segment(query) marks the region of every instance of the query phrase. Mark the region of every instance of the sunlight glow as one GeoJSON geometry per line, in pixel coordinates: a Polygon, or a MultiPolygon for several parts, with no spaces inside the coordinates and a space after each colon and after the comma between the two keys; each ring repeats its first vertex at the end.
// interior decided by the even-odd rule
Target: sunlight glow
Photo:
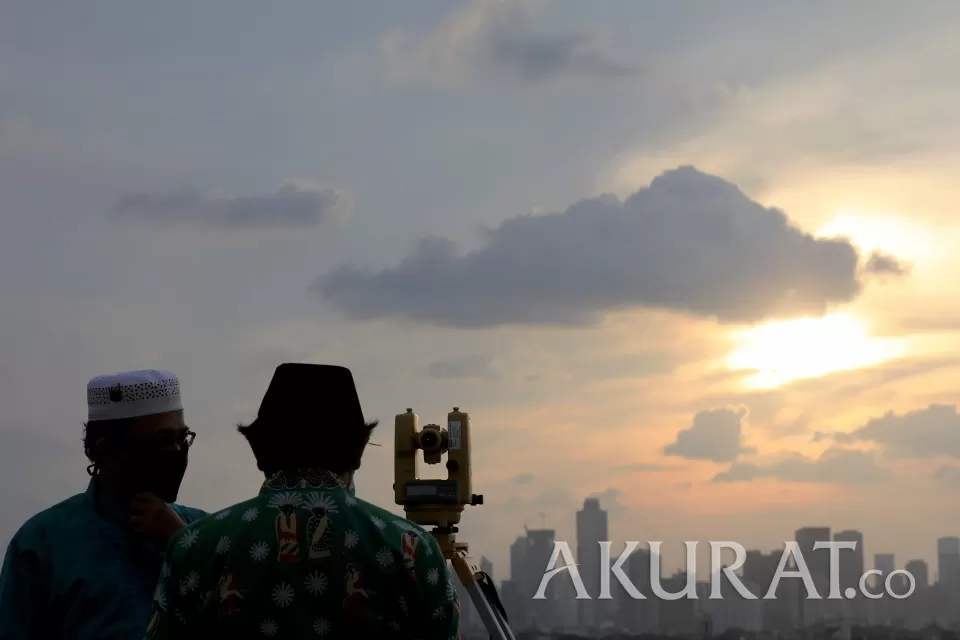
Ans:
{"type": "Polygon", "coordinates": [[[791,381],[822,376],[830,373],[872,366],[901,355],[905,352],[905,344],[897,339],[884,339],[872,337],[862,322],[847,313],[836,313],[820,318],[805,318],[762,325],[733,333],[732,337],[736,345],[734,351],[728,356],[727,365],[734,370],[752,369],[758,372],[746,380],[749,386],[761,388],[774,388],[791,381]]]}
{"type": "Polygon", "coordinates": [[[843,211],[836,214],[831,220],[816,231],[813,235],[824,238],[846,237],[866,255],[875,250],[894,255],[902,259],[912,261],[929,261],[937,253],[940,243],[932,229],[922,227],[904,217],[888,214],[871,215],[843,211]]]}

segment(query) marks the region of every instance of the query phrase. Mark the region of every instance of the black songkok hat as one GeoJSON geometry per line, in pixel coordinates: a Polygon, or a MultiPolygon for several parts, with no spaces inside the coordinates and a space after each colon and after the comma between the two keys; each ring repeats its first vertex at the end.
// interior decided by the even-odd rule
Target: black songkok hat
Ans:
{"type": "Polygon", "coordinates": [[[284,363],[277,368],[259,409],[258,418],[272,422],[285,421],[294,421],[300,426],[321,426],[324,422],[333,427],[350,425],[363,426],[364,418],[354,380],[350,370],[340,366],[294,363],[284,363]]]}

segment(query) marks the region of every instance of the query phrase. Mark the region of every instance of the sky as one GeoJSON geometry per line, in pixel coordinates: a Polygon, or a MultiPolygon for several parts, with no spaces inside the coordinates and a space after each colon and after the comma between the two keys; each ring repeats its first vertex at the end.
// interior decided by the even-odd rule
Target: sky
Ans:
{"type": "Polygon", "coordinates": [[[574,541],[574,513],[588,496],[599,496],[615,540],[666,540],[665,566],[681,566],[683,540],[736,540],[753,549],[776,550],[803,525],[863,530],[868,557],[881,552],[936,562],[936,537],[960,534],[960,419],[955,381],[960,369],[960,225],[954,176],[960,168],[960,5],[953,3],[852,2],[759,3],[511,1],[277,2],[54,3],[8,0],[0,5],[0,543],[5,544],[26,518],[87,486],[81,441],[86,381],[96,375],[134,369],[169,369],[182,379],[187,422],[197,433],[181,501],[213,511],[253,496],[262,479],[235,425],[252,419],[276,365],[292,361],[346,365],[354,372],[366,415],[382,420],[357,476],[358,495],[400,513],[391,493],[393,417],[412,406],[423,423],[442,423],[454,405],[471,414],[475,489],[486,501],[465,511],[461,536],[505,578],[509,544],[529,526],[555,528],[559,539],[574,541]]]}

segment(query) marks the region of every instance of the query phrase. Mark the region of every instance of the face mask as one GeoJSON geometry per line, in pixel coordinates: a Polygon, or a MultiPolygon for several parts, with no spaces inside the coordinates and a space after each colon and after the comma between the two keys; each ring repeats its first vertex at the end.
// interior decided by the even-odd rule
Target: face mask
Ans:
{"type": "Polygon", "coordinates": [[[141,453],[130,460],[129,470],[124,474],[124,483],[131,493],[149,492],[154,494],[166,502],[171,503],[176,500],[187,466],[187,455],[185,451],[161,451],[163,452],[141,453]]]}

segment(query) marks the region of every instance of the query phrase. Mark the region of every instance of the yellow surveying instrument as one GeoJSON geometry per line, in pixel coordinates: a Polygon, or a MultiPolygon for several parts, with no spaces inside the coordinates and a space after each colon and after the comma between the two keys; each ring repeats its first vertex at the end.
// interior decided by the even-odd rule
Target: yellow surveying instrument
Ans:
{"type": "Polygon", "coordinates": [[[469,594],[491,637],[500,640],[515,640],[506,615],[492,580],[469,555],[468,542],[455,539],[464,507],[483,505],[483,496],[472,493],[470,417],[455,406],[447,417],[447,427],[429,423],[420,429],[418,416],[410,408],[395,417],[395,503],[403,506],[408,520],[425,527],[429,526],[445,557],[452,565],[459,579],[469,594]],[[447,453],[447,479],[419,479],[420,450],[427,465],[439,464],[447,453]]]}

